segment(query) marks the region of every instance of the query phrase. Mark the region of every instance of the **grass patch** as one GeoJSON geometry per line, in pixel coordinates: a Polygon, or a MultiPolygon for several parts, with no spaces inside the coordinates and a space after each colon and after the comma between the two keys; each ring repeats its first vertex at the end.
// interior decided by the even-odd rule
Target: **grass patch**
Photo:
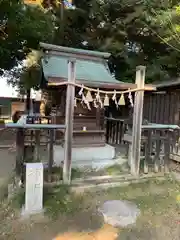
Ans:
{"type": "Polygon", "coordinates": [[[105,167],[105,172],[110,175],[118,175],[124,172],[128,171],[128,165],[129,164],[125,163],[120,165],[119,164],[115,164],[106,168],[105,167]]]}
{"type": "Polygon", "coordinates": [[[142,192],[134,186],[134,190],[127,189],[127,193],[125,193],[127,199],[132,201],[136,203],[141,210],[141,214],[137,221],[136,226],[132,227],[131,226],[127,229],[123,229],[120,233],[119,239],[123,240],[127,239],[134,240],[155,239],[159,240],[163,239],[168,240],[174,239],[178,239],[179,233],[179,220],[180,204],[177,200],[177,197],[180,192],[180,186],[178,182],[172,181],[166,181],[162,182],[158,182],[154,181],[147,184],[142,184],[142,192]]]}
{"type": "Polygon", "coordinates": [[[20,209],[25,203],[25,192],[24,188],[20,188],[18,192],[13,196],[11,203],[12,207],[16,209],[20,209]]]}
{"type": "MultiPolygon", "coordinates": [[[[176,199],[180,192],[180,184],[173,180],[168,179],[164,181],[160,181],[155,179],[147,182],[134,184],[124,187],[118,187],[112,188],[94,193],[88,192],[82,195],[78,195],[74,193],[70,190],[70,186],[61,185],[54,187],[48,187],[44,188],[43,195],[43,205],[48,216],[55,218],[59,216],[59,214],[67,214],[65,215],[73,214],[86,208],[92,208],[98,202],[102,202],[106,200],[116,200],[121,199],[128,200],[134,202],[139,206],[142,211],[152,208],[157,210],[155,211],[162,211],[167,209],[171,202],[176,203],[176,199]]],[[[12,203],[14,208],[21,208],[25,201],[25,194],[24,189],[20,189],[19,193],[14,196],[12,203]]]]}
{"type": "Polygon", "coordinates": [[[122,167],[121,165],[116,164],[114,165],[113,165],[109,167],[108,167],[104,170],[110,175],[118,175],[118,174],[123,172],[122,167]]]}
{"type": "Polygon", "coordinates": [[[14,177],[15,176],[14,172],[12,173],[11,174],[11,175],[6,178],[4,178],[0,179],[0,201],[2,201],[8,198],[8,186],[13,183],[14,177]]]}
{"type": "MultiPolygon", "coordinates": [[[[64,179],[63,178],[63,168],[61,167],[53,167],[52,170],[52,181],[56,181],[64,179]]],[[[72,180],[76,178],[80,178],[82,175],[83,174],[82,171],[81,171],[77,168],[72,168],[71,173],[71,178],[72,180]]],[[[47,179],[48,171],[48,169],[45,169],[44,171],[44,175],[45,179],[47,179]]]]}
{"type": "Polygon", "coordinates": [[[89,193],[89,197],[85,197],[91,206],[94,204],[100,206],[104,201],[111,200],[128,200],[137,204],[141,211],[141,215],[139,217],[135,226],[130,226],[124,229],[120,229],[118,240],[134,240],[155,239],[159,240],[163,239],[168,240],[175,239],[179,239],[179,223],[180,201],[179,203],[177,197],[180,193],[180,184],[172,179],[167,178],[166,180],[160,181],[155,179],[147,182],[142,183],[134,184],[124,187],[119,187],[113,188],[103,191],[96,192],[96,199],[93,193],[89,193]]]}
{"type": "MultiPolygon", "coordinates": [[[[165,208],[169,203],[170,202],[174,202],[176,206],[176,199],[177,197],[180,193],[180,184],[174,180],[170,179],[172,180],[167,179],[163,181],[158,180],[154,179],[143,183],[138,183],[132,184],[128,186],[111,188],[106,190],[96,192],[96,200],[100,202],[102,202],[105,200],[128,200],[137,203],[140,207],[141,209],[154,208],[158,207],[158,205],[160,209],[163,201],[164,207],[165,208]]],[[[87,193],[90,195],[86,197],[91,204],[93,201],[94,195],[93,193],[87,193]]]]}
{"type": "Polygon", "coordinates": [[[69,186],[62,185],[53,190],[56,190],[54,191],[46,192],[46,194],[44,194],[44,205],[47,215],[53,218],[57,218],[59,215],[60,214],[72,215],[79,211],[83,209],[83,205],[84,201],[83,197],[79,195],[80,196],[73,194],[75,193],[71,192],[69,186]]]}
{"type": "MultiPolygon", "coordinates": [[[[49,217],[56,218],[61,214],[72,215],[76,212],[81,210],[83,208],[83,204],[84,200],[82,196],[74,194],[71,190],[70,192],[70,186],[62,185],[55,187],[44,187],[43,192],[43,204],[45,211],[45,212],[49,217]]],[[[24,189],[20,189],[20,190],[14,197],[12,201],[12,207],[15,208],[19,209],[24,205],[25,201],[25,191],[24,189]]]]}
{"type": "MultiPolygon", "coordinates": [[[[101,223],[102,218],[97,213],[97,208],[103,204],[106,200],[122,200],[122,199],[131,201],[137,204],[141,211],[141,214],[138,219],[136,225],[123,229],[121,227],[117,240],[135,240],[154,239],[159,240],[163,239],[168,240],[175,239],[179,239],[179,226],[178,224],[180,208],[180,203],[178,203],[177,198],[178,194],[180,194],[180,184],[174,180],[168,178],[164,181],[154,179],[147,182],[129,185],[130,186],[113,188],[106,190],[102,190],[95,193],[93,192],[85,193],[82,195],[76,195],[70,191],[69,186],[62,185],[57,187],[44,189],[44,207],[47,215],[51,217],[52,219],[50,227],[51,231],[55,231],[55,235],[60,231],[67,231],[77,229],[77,231],[86,231],[90,229],[91,224],[97,226],[97,222],[101,223]],[[58,221],[54,221],[54,217],[58,219],[58,221]]],[[[24,193],[23,191],[15,197],[13,203],[20,207],[23,202],[24,205],[24,193]]],[[[38,232],[40,229],[44,233],[45,225],[37,224],[38,232]]],[[[39,234],[39,237],[43,239],[43,235],[39,234]]],[[[32,232],[34,226],[32,224],[32,232]]],[[[36,230],[34,234],[38,234],[36,230]]],[[[12,238],[15,239],[14,234],[12,238]]],[[[25,237],[20,239],[27,239],[25,237]]]]}
{"type": "MultiPolygon", "coordinates": [[[[83,199],[82,197],[76,195],[70,191],[70,186],[68,186],[61,184],[61,185],[54,187],[44,187],[43,192],[43,205],[48,216],[55,218],[56,217],[61,213],[66,214],[72,214],[76,211],[82,207],[83,199]]],[[[25,189],[21,188],[15,196],[13,197],[12,202],[12,207],[18,209],[22,208],[22,207],[25,203],[25,189]]],[[[63,173],[63,169],[60,167],[53,167],[52,172],[52,176],[54,181],[62,180],[63,173]]],[[[82,173],[81,173],[79,169],[74,169],[73,167],[71,177],[72,175],[72,179],[80,177],[82,173]]],[[[45,179],[49,170],[45,169],[44,175],[45,179]]]]}
{"type": "Polygon", "coordinates": [[[0,201],[1,201],[7,198],[8,196],[8,184],[10,183],[9,179],[3,180],[5,179],[0,179],[0,201]]]}

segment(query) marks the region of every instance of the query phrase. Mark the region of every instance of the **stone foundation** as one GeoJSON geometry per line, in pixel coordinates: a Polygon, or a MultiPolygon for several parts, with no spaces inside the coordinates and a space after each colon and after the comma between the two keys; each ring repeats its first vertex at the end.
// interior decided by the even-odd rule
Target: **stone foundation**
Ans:
{"type": "MultiPolygon", "coordinates": [[[[93,147],[73,148],[72,151],[72,167],[77,167],[81,168],[85,167],[96,168],[102,168],[108,166],[110,166],[116,163],[115,159],[115,148],[107,144],[105,146],[99,147],[93,147]]],[[[62,146],[56,145],[54,147],[54,163],[56,166],[60,166],[64,160],[64,149],[62,146]]]]}

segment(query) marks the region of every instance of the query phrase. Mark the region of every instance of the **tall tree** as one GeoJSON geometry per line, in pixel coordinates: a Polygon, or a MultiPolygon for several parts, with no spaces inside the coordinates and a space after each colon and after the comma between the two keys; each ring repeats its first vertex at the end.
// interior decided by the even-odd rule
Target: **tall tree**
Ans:
{"type": "MultiPolygon", "coordinates": [[[[136,66],[142,64],[147,66],[147,81],[154,81],[168,77],[179,75],[179,65],[180,63],[177,51],[171,49],[167,43],[171,44],[175,44],[175,39],[168,29],[167,18],[169,13],[171,16],[171,24],[176,31],[176,41],[177,43],[178,24],[179,20],[177,0],[170,1],[142,0],[74,0],[73,3],[77,7],[73,9],[62,8],[55,0],[44,0],[43,5],[45,10],[38,8],[26,7],[24,10],[24,6],[19,0],[10,0],[14,6],[17,6],[21,14],[19,17],[23,16],[19,26],[15,24],[18,34],[12,34],[13,41],[10,41],[11,34],[3,36],[0,41],[5,41],[0,47],[0,54],[4,57],[2,67],[6,69],[11,68],[19,59],[23,59],[27,51],[31,48],[37,49],[38,41],[45,41],[60,45],[78,48],[83,48],[92,50],[109,51],[112,55],[109,64],[112,73],[119,79],[125,81],[134,81],[134,72],[136,66]],[[163,24],[159,21],[164,19],[163,24]],[[3,40],[5,36],[7,41],[3,40]]],[[[19,18],[15,15],[11,4],[8,5],[6,1],[2,0],[6,7],[10,8],[13,14],[8,14],[8,21],[12,24],[14,18],[16,23],[19,18]]]]}
{"type": "Polygon", "coordinates": [[[75,0],[76,10],[64,10],[63,18],[58,18],[58,13],[56,20],[56,31],[53,43],[67,46],[74,47],[111,52],[112,56],[109,62],[110,69],[115,75],[117,79],[121,79],[124,81],[134,81],[134,72],[136,66],[142,64],[147,66],[147,77],[148,81],[156,80],[156,78],[162,78],[169,73],[162,66],[160,56],[167,56],[167,47],[165,43],[160,40],[156,33],[159,31],[159,26],[154,24],[152,17],[153,14],[152,9],[157,9],[158,11],[167,9],[167,5],[163,2],[144,0],[92,0],[85,1],[75,0]]]}
{"type": "Polygon", "coordinates": [[[46,41],[50,42],[52,40],[54,28],[52,18],[50,14],[45,12],[39,7],[35,7],[26,5],[20,0],[1,0],[0,3],[0,58],[2,59],[0,62],[0,68],[9,70],[16,66],[19,61],[23,60],[31,48],[37,49],[39,41],[46,41]]]}
{"type": "MultiPolygon", "coordinates": [[[[125,81],[129,81],[133,80],[135,67],[138,65],[143,65],[147,66],[147,74],[146,81],[156,81],[167,77],[171,77],[178,73],[177,64],[174,62],[176,54],[171,50],[172,63],[170,67],[171,58],[169,58],[169,51],[170,49],[166,42],[161,40],[163,39],[158,36],[165,34],[167,37],[168,28],[166,23],[162,29],[162,24],[155,23],[154,19],[161,18],[169,12],[173,12],[174,7],[178,1],[173,1],[137,0],[104,0],[99,6],[99,12],[95,15],[101,18],[99,26],[95,24],[94,31],[90,30],[90,39],[91,45],[98,48],[112,53],[112,57],[110,61],[110,66],[116,77],[125,81]],[[154,14],[156,9],[157,15],[154,14]]],[[[176,15],[172,21],[177,24],[175,21],[179,21],[176,15]]],[[[167,24],[167,19],[165,21],[167,24]]],[[[179,63],[178,57],[177,59],[179,63]]]]}
{"type": "MultiPolygon", "coordinates": [[[[169,6],[166,6],[166,8],[158,10],[154,10],[152,16],[151,21],[152,21],[154,25],[158,25],[159,27],[155,32],[159,39],[165,46],[166,51],[164,55],[160,56],[159,61],[160,62],[163,69],[167,72],[169,76],[175,77],[179,76],[180,72],[180,55],[179,57],[180,49],[180,7],[179,3],[177,4],[178,1],[169,1],[169,6]]],[[[150,30],[154,31],[154,28],[150,30]]]]}

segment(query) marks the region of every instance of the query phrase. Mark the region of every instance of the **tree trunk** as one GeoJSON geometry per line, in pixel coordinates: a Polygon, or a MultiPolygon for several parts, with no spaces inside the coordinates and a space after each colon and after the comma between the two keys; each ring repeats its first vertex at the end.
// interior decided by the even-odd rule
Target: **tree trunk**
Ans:
{"type": "Polygon", "coordinates": [[[31,95],[30,97],[31,93],[31,89],[28,89],[27,92],[26,105],[26,112],[29,116],[30,112],[31,104],[31,98],[30,100],[31,95]]]}

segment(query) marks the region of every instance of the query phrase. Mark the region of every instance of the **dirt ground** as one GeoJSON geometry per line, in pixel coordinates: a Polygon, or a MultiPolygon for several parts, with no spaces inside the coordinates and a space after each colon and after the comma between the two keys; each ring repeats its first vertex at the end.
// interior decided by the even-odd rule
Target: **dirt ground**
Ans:
{"type": "Polygon", "coordinates": [[[61,240],[69,239],[74,240],[101,240],[99,239],[106,240],[107,232],[112,232],[113,234],[107,238],[110,240],[143,240],[147,239],[160,240],[178,240],[180,235],[180,199],[177,198],[180,193],[180,185],[173,181],[168,180],[164,182],[151,182],[139,184],[121,188],[113,188],[109,190],[96,193],[88,193],[83,196],[84,202],[78,203],[82,205],[80,209],[76,200],[74,203],[74,207],[78,206],[76,211],[69,215],[61,214],[55,219],[37,216],[33,219],[23,219],[19,217],[19,211],[12,209],[12,206],[7,206],[5,203],[1,205],[0,216],[0,240],[6,240],[51,240],[58,235],[62,237],[56,239],[61,240]],[[102,216],[99,215],[97,209],[103,202],[111,199],[126,199],[135,202],[141,210],[141,215],[138,219],[136,225],[123,229],[114,229],[103,224],[102,216]],[[115,233],[118,233],[118,237],[115,239],[115,233]],[[65,233],[64,237],[61,233],[65,233]],[[93,232],[90,235],[89,232],[93,232]]]}
{"type": "MultiPolygon", "coordinates": [[[[70,198],[67,204],[66,209],[77,208],[77,211],[74,211],[67,214],[61,212],[56,219],[48,217],[45,213],[44,216],[36,216],[31,219],[25,219],[21,217],[20,209],[14,207],[12,203],[8,204],[7,202],[0,203],[0,240],[51,240],[58,236],[57,240],[69,240],[67,239],[74,240],[139,240],[151,239],[154,240],[180,240],[180,185],[173,181],[168,180],[164,182],[152,182],[137,184],[131,186],[114,188],[106,191],[102,191],[95,193],[87,193],[82,196],[83,200],[83,204],[79,199],[70,198]],[[102,216],[98,214],[98,208],[104,201],[112,199],[125,199],[135,202],[141,210],[141,214],[137,221],[136,225],[124,229],[122,228],[115,229],[109,226],[104,225],[102,216]],[[109,231],[113,234],[108,235],[109,231]],[[116,238],[115,236],[117,232],[118,236],[116,238]]],[[[2,148],[4,149],[0,149],[0,185],[6,177],[11,175],[15,165],[15,152],[2,148]]],[[[58,211],[58,201],[54,210],[52,207],[52,211],[58,211]]],[[[6,144],[12,144],[14,141],[8,142],[7,140],[6,144]]],[[[5,137],[1,136],[2,140],[5,137]]]]}
{"type": "Polygon", "coordinates": [[[15,166],[15,152],[13,152],[9,150],[8,149],[8,148],[4,149],[0,149],[0,178],[3,178],[12,173],[13,170],[15,166]]]}

